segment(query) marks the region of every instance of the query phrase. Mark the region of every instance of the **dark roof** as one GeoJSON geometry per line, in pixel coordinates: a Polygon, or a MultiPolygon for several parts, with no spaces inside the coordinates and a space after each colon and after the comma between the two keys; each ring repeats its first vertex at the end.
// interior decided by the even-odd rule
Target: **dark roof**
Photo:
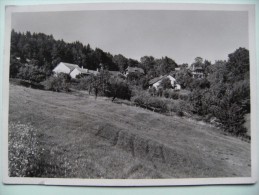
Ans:
{"type": "Polygon", "coordinates": [[[139,72],[144,74],[144,70],[142,68],[134,67],[129,67],[126,69],[129,73],[134,72],[139,72]]]}
{"type": "Polygon", "coordinates": [[[74,70],[75,68],[79,68],[79,66],[75,64],[66,63],[64,62],[60,62],[62,63],[70,69],[70,71],[74,70]]]}
{"type": "Polygon", "coordinates": [[[78,68],[80,67],[76,68],[81,74],[90,74],[88,69],[78,68]]]}

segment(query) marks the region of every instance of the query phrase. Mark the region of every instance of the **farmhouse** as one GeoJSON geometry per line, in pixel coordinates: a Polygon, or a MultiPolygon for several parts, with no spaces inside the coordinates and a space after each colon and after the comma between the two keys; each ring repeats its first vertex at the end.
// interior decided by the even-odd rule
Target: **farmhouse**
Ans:
{"type": "Polygon", "coordinates": [[[204,71],[203,67],[199,66],[195,66],[193,63],[190,68],[191,69],[192,77],[197,79],[201,79],[205,77],[204,71]]]}
{"type": "Polygon", "coordinates": [[[76,78],[76,76],[81,74],[84,75],[90,75],[91,74],[88,69],[84,69],[83,67],[81,68],[77,67],[79,68],[75,68],[70,74],[71,78],[76,78]]]}
{"type": "Polygon", "coordinates": [[[144,70],[142,68],[134,67],[128,67],[125,71],[125,76],[126,76],[130,73],[137,73],[144,74],[144,70]]]}
{"type": "Polygon", "coordinates": [[[178,83],[177,85],[176,79],[173,76],[169,75],[165,75],[163,76],[157,77],[149,81],[149,86],[151,87],[155,87],[157,90],[159,87],[159,86],[163,79],[168,78],[169,78],[174,89],[179,90],[181,89],[181,87],[178,83]]]}
{"type": "Polygon", "coordinates": [[[63,73],[70,74],[75,68],[79,68],[79,66],[75,64],[66,63],[64,62],[60,62],[53,70],[53,72],[57,74],[59,73],[63,73]]]}

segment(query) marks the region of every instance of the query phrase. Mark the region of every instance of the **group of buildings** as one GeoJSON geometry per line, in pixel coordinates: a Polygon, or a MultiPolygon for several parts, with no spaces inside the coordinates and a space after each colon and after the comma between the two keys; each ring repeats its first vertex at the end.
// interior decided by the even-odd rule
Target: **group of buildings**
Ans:
{"type": "MultiPolygon", "coordinates": [[[[75,64],[68,63],[62,62],[60,62],[53,70],[54,73],[65,73],[70,75],[72,77],[70,78],[75,78],[79,75],[92,75],[90,74],[97,75],[100,71],[100,69],[92,70],[86,69],[75,64]]],[[[143,74],[144,74],[144,70],[142,68],[134,67],[129,67],[124,71],[126,72],[122,73],[119,71],[109,71],[112,75],[116,76],[121,75],[127,76],[129,73],[136,72],[143,74]]]]}
{"type": "MultiPolygon", "coordinates": [[[[68,74],[72,77],[70,78],[75,78],[79,75],[96,75],[101,71],[98,69],[96,70],[92,70],[86,69],[75,64],[60,62],[53,70],[54,73],[64,73],[68,74]]],[[[149,81],[149,86],[152,87],[158,88],[163,79],[167,78],[171,81],[171,85],[172,85],[174,89],[179,90],[181,89],[181,86],[179,85],[174,77],[170,75],[163,75],[165,76],[160,76],[153,79],[149,81]]],[[[122,73],[118,71],[109,71],[112,75],[117,76],[122,75],[126,76],[126,78],[129,73],[137,73],[144,74],[144,70],[142,68],[136,67],[129,67],[124,71],[126,72],[122,73]]],[[[197,67],[193,66],[192,65],[191,70],[193,78],[204,78],[204,72],[201,67],[197,67]]]]}

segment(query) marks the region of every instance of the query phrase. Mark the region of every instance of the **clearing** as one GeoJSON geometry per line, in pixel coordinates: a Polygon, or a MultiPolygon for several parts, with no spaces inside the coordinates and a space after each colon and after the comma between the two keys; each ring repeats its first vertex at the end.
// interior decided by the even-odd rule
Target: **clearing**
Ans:
{"type": "Polygon", "coordinates": [[[46,158],[53,156],[63,159],[57,166],[68,168],[66,174],[58,177],[95,178],[182,178],[217,177],[247,177],[251,175],[250,154],[250,143],[228,135],[224,135],[216,128],[208,124],[174,116],[166,116],[137,107],[113,103],[109,99],[98,96],[97,100],[83,92],[65,93],[60,93],[38,90],[10,84],[10,94],[9,123],[29,124],[41,133],[38,145],[45,150],[50,152],[46,158]]]}

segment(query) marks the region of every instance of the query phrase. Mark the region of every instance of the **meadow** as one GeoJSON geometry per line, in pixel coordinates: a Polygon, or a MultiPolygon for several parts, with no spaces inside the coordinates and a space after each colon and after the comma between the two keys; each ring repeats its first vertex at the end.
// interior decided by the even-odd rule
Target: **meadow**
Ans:
{"type": "Polygon", "coordinates": [[[70,93],[61,93],[46,91],[10,84],[9,121],[9,176],[28,177],[38,177],[87,178],[188,178],[215,177],[247,177],[251,175],[251,164],[250,143],[239,138],[224,134],[220,129],[204,122],[177,116],[166,116],[140,107],[112,102],[110,98],[100,96],[96,99],[85,91],[74,91],[70,93]]]}

